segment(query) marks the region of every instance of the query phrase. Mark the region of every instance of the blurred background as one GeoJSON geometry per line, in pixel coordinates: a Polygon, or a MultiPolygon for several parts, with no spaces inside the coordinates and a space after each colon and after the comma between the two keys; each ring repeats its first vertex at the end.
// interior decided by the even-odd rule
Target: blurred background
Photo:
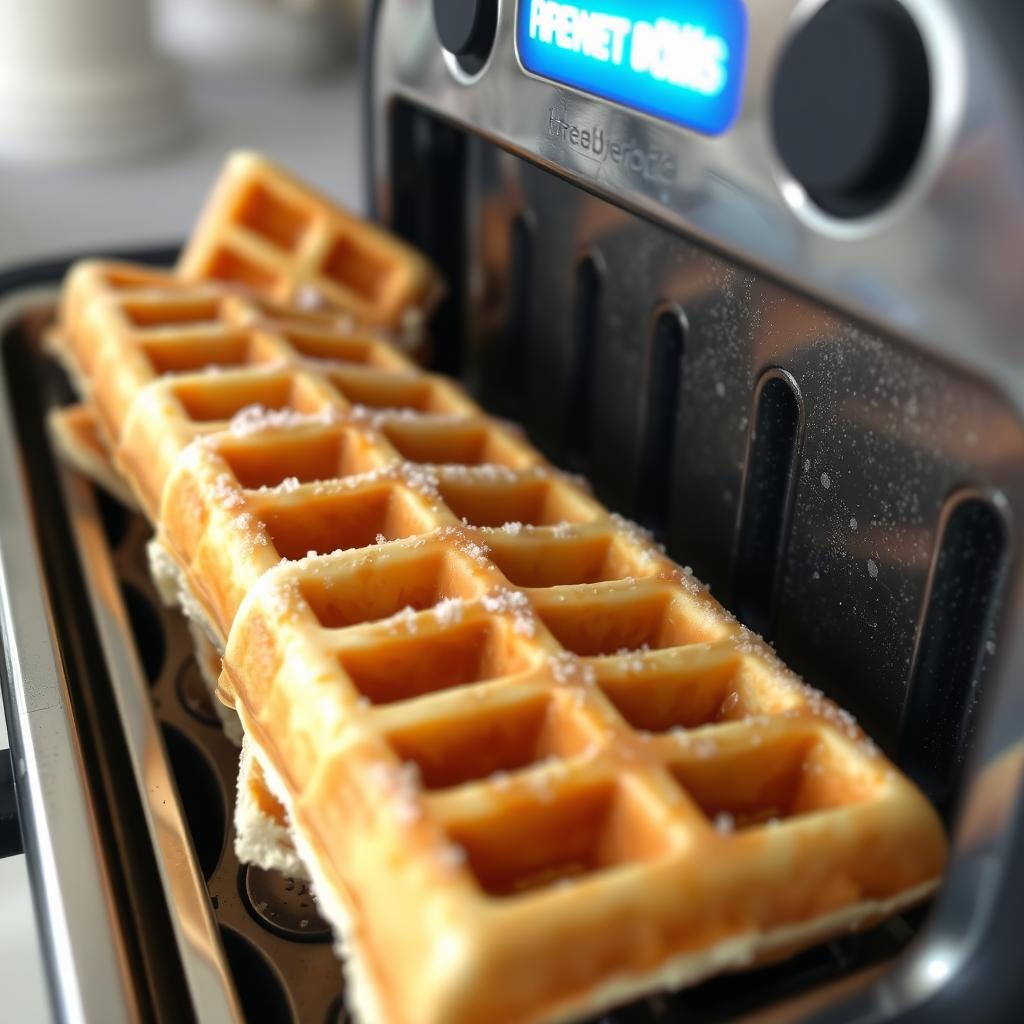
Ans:
{"type": "MultiPolygon", "coordinates": [[[[360,120],[357,58],[364,0],[0,0],[0,272],[30,261],[73,254],[113,254],[131,247],[178,242],[186,235],[227,151],[241,147],[256,149],[276,159],[350,207],[361,206],[360,120]]],[[[4,993],[0,1020],[22,1023],[50,1020],[24,856],[0,860],[0,992],[4,993]]],[[[0,714],[0,748],[8,746],[3,718],[0,714]]]]}
{"type": "Polygon", "coordinates": [[[357,56],[365,0],[0,0],[0,269],[38,257],[180,239],[186,233],[227,149],[256,148],[277,159],[349,205],[359,204],[359,126],[357,56]]]}

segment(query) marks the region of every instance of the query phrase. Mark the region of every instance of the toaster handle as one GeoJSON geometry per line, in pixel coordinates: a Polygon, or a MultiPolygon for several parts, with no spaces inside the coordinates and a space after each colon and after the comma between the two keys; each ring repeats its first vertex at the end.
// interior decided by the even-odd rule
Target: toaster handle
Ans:
{"type": "Polygon", "coordinates": [[[0,858],[16,855],[23,852],[23,846],[18,813],[12,760],[10,750],[0,748],[0,858]]]}

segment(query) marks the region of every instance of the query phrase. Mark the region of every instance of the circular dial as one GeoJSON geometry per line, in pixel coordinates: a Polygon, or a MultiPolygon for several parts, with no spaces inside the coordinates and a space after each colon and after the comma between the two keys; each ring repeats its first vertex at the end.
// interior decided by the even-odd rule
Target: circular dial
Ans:
{"type": "Polygon", "coordinates": [[[493,46],[497,26],[498,0],[433,0],[434,19],[438,36],[444,49],[454,55],[462,69],[473,74],[482,68],[493,46]]]}
{"type": "Polygon", "coordinates": [[[930,104],[930,78],[926,50],[914,21],[899,0],[830,0],[801,28],[784,49],[776,76],[771,113],[777,149],[788,170],[820,208],[839,217],[863,216],[885,205],[905,181],[918,157],[927,124],[930,104]]]}

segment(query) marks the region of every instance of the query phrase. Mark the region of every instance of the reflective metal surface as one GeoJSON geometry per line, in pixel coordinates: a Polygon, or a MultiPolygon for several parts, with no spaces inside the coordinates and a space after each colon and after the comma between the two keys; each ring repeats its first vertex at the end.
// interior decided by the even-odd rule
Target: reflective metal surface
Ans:
{"type": "Polygon", "coordinates": [[[153,825],[151,833],[171,912],[170,917],[200,1022],[241,1019],[277,1024],[326,1024],[328,1010],[343,989],[341,969],[334,956],[329,929],[318,918],[313,898],[304,882],[242,866],[233,852],[233,814],[239,750],[226,738],[198,669],[191,633],[180,611],[162,606],[150,577],[145,549],[152,532],[146,520],[103,496],[98,517],[95,489],[80,477],[67,473],[68,508],[105,637],[111,673],[129,743],[138,754],[137,785],[146,798],[153,825]]]}
{"type": "Polygon", "coordinates": [[[95,502],[93,486],[72,471],[62,470],[62,483],[71,523],[82,561],[86,583],[136,776],[134,781],[145,798],[143,803],[163,888],[172,911],[170,918],[196,1014],[200,1021],[237,1021],[243,1018],[225,962],[205,883],[192,852],[193,847],[173,777],[166,759],[145,675],[139,660],[95,502]]]}
{"type": "Polygon", "coordinates": [[[1010,129],[1024,122],[1024,95],[1013,86],[1014,36],[988,15],[999,4],[974,0],[902,0],[916,16],[931,58],[933,111],[921,162],[893,204],[875,217],[846,224],[815,211],[784,173],[772,147],[767,112],[775,63],[788,36],[823,0],[762,0],[748,4],[751,49],[739,122],[722,138],[706,138],[525,75],[514,53],[514,1],[502,3],[496,47],[484,71],[469,84],[455,78],[436,39],[430,5],[416,0],[388,0],[380,4],[373,61],[374,190],[380,212],[388,220],[392,209],[387,187],[393,176],[384,139],[391,102],[402,96],[577,182],[758,268],[990,378],[1020,410],[1024,405],[1024,360],[1017,358],[1024,301],[1017,242],[1024,227],[1024,134],[1010,129]],[[637,152],[628,161],[599,158],[566,140],[562,124],[599,131],[637,152]]]}
{"type": "MultiPolygon", "coordinates": [[[[104,793],[119,805],[141,804],[135,832],[95,835],[108,819],[88,792],[101,793],[109,767],[98,761],[65,761],[61,741],[73,749],[85,745],[88,723],[76,720],[71,703],[45,704],[48,695],[31,688],[26,657],[12,664],[10,698],[44,705],[11,724],[12,743],[26,750],[20,796],[39,917],[48,921],[46,959],[58,1016],[70,1021],[260,1021],[269,1024],[337,1024],[344,1021],[341,969],[307,883],[241,866],[233,852],[233,815],[239,750],[226,739],[197,666],[192,638],[182,615],[161,605],[149,575],[145,548],[152,532],[148,524],[69,469],[57,466],[54,517],[69,526],[72,558],[80,562],[83,589],[72,620],[52,634],[54,647],[76,647],[78,631],[96,630],[96,659],[86,685],[97,699],[105,691],[111,703],[102,734],[110,748],[124,738],[127,768],[104,793]],[[132,876],[125,864],[145,852],[152,860],[152,873],[132,876]],[[164,914],[142,917],[145,891],[159,897],[164,914]],[[129,885],[107,880],[122,871],[129,885]],[[177,976],[181,991],[167,990],[177,976]],[[180,972],[163,970],[173,960],[180,972]],[[54,853],[43,843],[52,836],[54,853]]],[[[51,315],[53,288],[19,291],[18,301],[0,309],[0,336],[20,353],[18,382],[24,394],[40,389],[38,413],[65,396],[59,372],[39,354],[39,341],[51,315]]],[[[29,557],[1,624],[8,653],[22,651],[23,618],[35,612],[39,626],[56,623],[52,586],[36,606],[25,597],[43,584],[44,566],[29,557]]],[[[10,585],[14,551],[30,556],[53,541],[48,528],[32,529],[48,496],[41,488],[5,488],[0,502],[21,492],[34,509],[23,532],[0,504],[4,582],[10,585]]],[[[0,448],[0,484],[51,457],[45,435],[39,445],[22,429],[0,435],[0,446],[11,438],[17,457],[0,448]]],[[[2,382],[5,399],[12,381],[9,373],[2,382]]]]}
{"type": "MultiPolygon", "coordinates": [[[[74,721],[69,716],[64,678],[45,595],[21,463],[27,454],[19,448],[8,400],[9,381],[4,374],[0,396],[0,612],[5,662],[5,700],[22,827],[56,1016],[65,1022],[132,1021],[139,1015],[130,978],[126,974],[123,941],[118,928],[112,890],[96,832],[74,721]]],[[[51,297],[50,289],[26,292],[0,302],[0,333],[15,317],[51,297]]]]}

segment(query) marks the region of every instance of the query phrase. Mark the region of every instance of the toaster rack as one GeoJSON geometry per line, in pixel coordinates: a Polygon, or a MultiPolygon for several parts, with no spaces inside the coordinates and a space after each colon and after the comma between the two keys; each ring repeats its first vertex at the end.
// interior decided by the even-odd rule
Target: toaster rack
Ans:
{"type": "MultiPolygon", "coordinates": [[[[83,751],[77,772],[48,780],[57,787],[84,784],[89,815],[84,831],[64,819],[48,820],[31,786],[35,756],[22,751],[28,729],[22,720],[11,732],[20,761],[19,802],[54,1007],[60,1019],[259,1020],[274,1024],[341,1024],[345,1019],[341,978],[327,926],[317,916],[314,900],[305,883],[238,864],[231,841],[238,751],[224,735],[199,671],[185,619],[160,604],[148,572],[145,549],[150,532],[147,522],[56,461],[44,424],[46,409],[73,398],[62,372],[41,352],[42,334],[52,318],[54,290],[68,263],[37,268],[26,304],[15,291],[8,303],[20,312],[0,323],[6,401],[16,380],[18,397],[6,408],[15,424],[43,579],[48,620],[52,621],[65,684],[62,705],[73,727],[72,743],[83,751]],[[89,960],[86,942],[52,932],[44,925],[62,899],[60,888],[45,872],[49,842],[79,850],[80,862],[97,847],[112,926],[108,937],[87,920],[71,919],[69,932],[80,928],[128,962],[126,971],[104,972],[89,960]],[[72,938],[72,963],[60,963],[60,944],[72,938]],[[75,994],[75,988],[92,985],[107,992],[75,994]]],[[[39,749],[40,766],[52,770],[59,762],[53,736],[39,749]]],[[[19,704],[26,680],[13,676],[5,695],[8,708],[19,704]]],[[[83,880],[79,864],[64,871],[71,885],[83,880]]],[[[19,594],[36,581],[22,578],[19,594]]]]}
{"type": "MultiPolygon", "coordinates": [[[[127,641],[136,649],[195,856],[209,899],[229,971],[244,1019],[279,1024],[308,1021],[326,1024],[343,1024],[342,979],[332,949],[330,929],[317,915],[315,901],[305,882],[240,864],[233,852],[233,816],[239,751],[225,736],[198,667],[188,626],[180,613],[162,606],[149,575],[145,546],[152,533],[146,521],[80,479],[68,479],[69,503],[78,515],[89,515],[95,506],[100,518],[105,550],[94,548],[85,571],[97,579],[106,572],[95,560],[108,555],[131,630],[127,641]]],[[[80,537],[81,525],[72,524],[80,537]]]]}

